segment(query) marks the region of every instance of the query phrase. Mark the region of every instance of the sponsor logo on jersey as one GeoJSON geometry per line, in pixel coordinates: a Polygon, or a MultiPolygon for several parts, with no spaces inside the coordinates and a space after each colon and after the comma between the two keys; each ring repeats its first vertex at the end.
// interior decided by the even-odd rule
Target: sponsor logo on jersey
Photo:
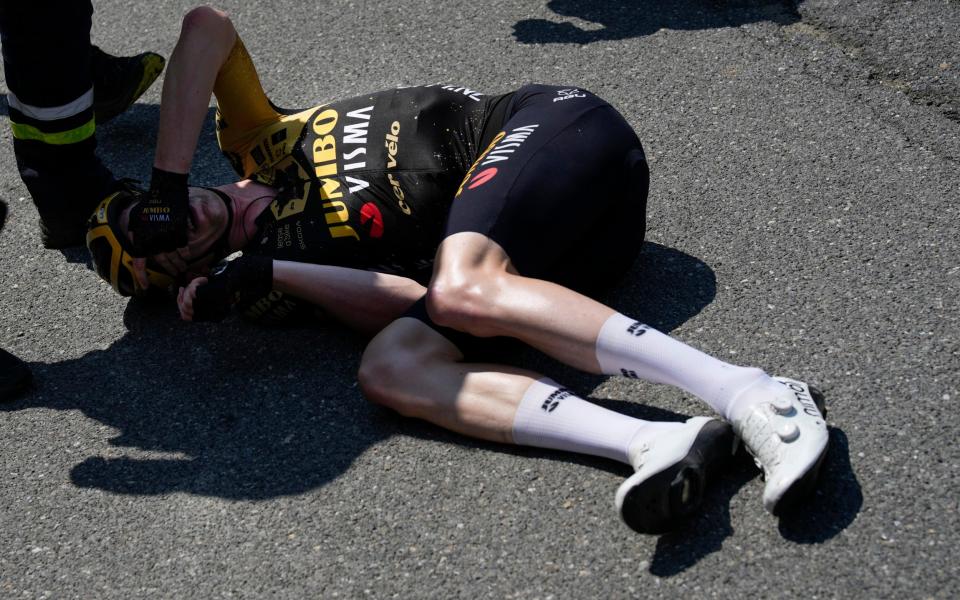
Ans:
{"type": "MultiPolygon", "coordinates": [[[[342,157],[344,163],[343,168],[344,172],[366,168],[365,158],[356,161],[357,157],[365,157],[366,153],[367,135],[372,111],[375,106],[371,105],[347,113],[347,117],[355,122],[344,124],[342,144],[344,147],[342,157]],[[353,146],[348,153],[347,148],[353,146]]],[[[347,174],[344,178],[348,184],[349,192],[354,193],[370,186],[369,182],[347,174]]]]}
{"type": "Polygon", "coordinates": [[[500,131],[485,151],[481,154],[468,171],[455,197],[460,195],[464,187],[471,190],[481,186],[495,177],[498,172],[498,168],[489,166],[502,161],[507,161],[510,157],[537,128],[540,124],[532,124],[514,128],[509,133],[500,131]],[[476,167],[488,167],[475,174],[476,167]]]}
{"type": "Polygon", "coordinates": [[[565,88],[557,91],[557,97],[553,98],[553,103],[560,101],[568,100],[576,98],[587,98],[586,94],[580,90],[575,88],[565,88]]]}
{"type": "Polygon", "coordinates": [[[349,211],[345,203],[340,200],[331,200],[322,204],[324,211],[324,217],[328,226],[329,231],[332,238],[349,237],[359,240],[359,236],[351,226],[345,224],[349,218],[349,211]]]}
{"type": "Polygon", "coordinates": [[[514,128],[501,140],[496,145],[483,159],[480,163],[481,168],[495,163],[508,160],[511,156],[535,130],[540,124],[532,124],[514,128]]]}
{"type": "MultiPolygon", "coordinates": [[[[386,167],[388,170],[397,167],[397,156],[399,152],[399,136],[401,127],[399,121],[393,121],[390,128],[390,132],[385,135],[385,140],[384,145],[387,151],[387,158],[386,167]]],[[[404,214],[409,215],[413,212],[405,200],[405,195],[399,181],[392,173],[387,173],[387,179],[391,186],[392,191],[397,200],[397,204],[404,214]]]]}
{"type": "Polygon", "coordinates": [[[296,238],[297,245],[302,251],[308,247],[305,240],[302,221],[298,219],[293,225],[287,223],[277,227],[275,236],[276,246],[278,250],[285,248],[292,247],[294,240],[294,233],[296,238]]]}
{"type": "Polygon", "coordinates": [[[292,246],[292,237],[289,224],[285,224],[277,228],[276,238],[276,248],[279,249],[292,246]]]}
{"type": "Polygon", "coordinates": [[[493,139],[488,146],[473,163],[464,178],[455,195],[455,198],[460,196],[467,183],[471,178],[475,170],[480,163],[486,156],[496,145],[499,141],[505,137],[506,132],[500,131],[493,139]]]}
{"type": "Polygon", "coordinates": [[[572,392],[566,389],[562,388],[551,393],[544,401],[541,406],[541,409],[549,413],[556,409],[560,402],[568,397],[572,396],[572,392]]]}
{"type": "Polygon", "coordinates": [[[382,237],[384,231],[384,227],[382,215],[378,207],[372,202],[368,202],[361,207],[360,214],[360,223],[364,225],[370,222],[369,237],[377,239],[382,237]]]}
{"type": "Polygon", "coordinates": [[[397,203],[403,213],[409,216],[412,212],[412,209],[405,202],[405,195],[401,187],[399,182],[392,173],[388,173],[387,177],[394,194],[397,199],[397,203]]]}
{"type": "Polygon", "coordinates": [[[309,114],[303,113],[286,117],[268,127],[253,147],[248,147],[243,136],[234,140],[234,135],[224,124],[218,112],[217,133],[220,146],[237,171],[248,176],[272,168],[289,156],[293,145],[309,119],[309,114]]]}
{"type": "Polygon", "coordinates": [[[396,157],[398,153],[398,147],[400,128],[400,123],[397,121],[392,121],[390,132],[385,135],[385,140],[384,145],[387,150],[387,160],[386,167],[389,169],[395,168],[397,164],[396,157]]]}
{"type": "MultiPolygon", "coordinates": [[[[345,116],[351,121],[344,124],[340,148],[342,152],[342,170],[338,164],[338,142],[334,131],[340,119],[339,113],[330,107],[319,110],[312,120],[311,130],[314,135],[311,151],[313,174],[317,180],[325,220],[332,238],[348,237],[359,240],[359,236],[349,223],[349,211],[342,199],[345,191],[341,189],[341,172],[365,169],[366,144],[371,111],[375,108],[371,105],[348,112],[345,116]]],[[[279,202],[272,203],[271,208],[276,219],[283,219],[302,212],[314,186],[314,181],[305,181],[299,198],[288,201],[281,206],[279,202]]],[[[354,193],[371,185],[366,180],[343,174],[343,180],[347,185],[347,193],[354,193]]],[[[287,231],[286,242],[292,237],[287,231]]]]}
{"type": "Polygon", "coordinates": [[[471,190],[484,184],[496,175],[499,170],[495,167],[490,167],[476,174],[476,176],[471,181],[467,188],[471,190]]]}
{"type": "Polygon", "coordinates": [[[303,225],[301,220],[297,220],[295,224],[297,238],[297,242],[300,249],[303,250],[307,248],[307,245],[304,236],[303,225]]]}
{"type": "Polygon", "coordinates": [[[435,84],[424,87],[432,87],[437,86],[444,90],[455,92],[463,95],[472,100],[477,102],[481,101],[483,94],[469,88],[442,84],[435,84]]]}
{"type": "Polygon", "coordinates": [[[647,332],[650,328],[646,325],[640,322],[633,322],[627,329],[627,333],[633,336],[637,337],[641,336],[647,332]]]}

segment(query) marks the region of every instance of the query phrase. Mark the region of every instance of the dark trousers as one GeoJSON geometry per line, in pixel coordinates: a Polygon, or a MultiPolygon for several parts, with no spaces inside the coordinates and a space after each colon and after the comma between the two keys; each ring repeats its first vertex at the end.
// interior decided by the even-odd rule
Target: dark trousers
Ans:
{"type": "Polygon", "coordinates": [[[7,101],[17,163],[20,175],[32,197],[44,224],[52,230],[67,224],[74,229],[85,221],[96,205],[112,188],[113,176],[97,157],[92,91],[90,34],[92,7],[89,0],[3,0],[0,4],[0,38],[6,82],[10,92],[7,101]]]}

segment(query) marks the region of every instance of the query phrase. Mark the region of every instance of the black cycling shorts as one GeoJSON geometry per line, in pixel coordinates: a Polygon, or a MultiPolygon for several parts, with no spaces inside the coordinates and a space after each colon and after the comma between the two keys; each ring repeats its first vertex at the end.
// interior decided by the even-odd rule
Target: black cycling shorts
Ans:
{"type": "Polygon", "coordinates": [[[635,260],[644,239],[646,202],[649,185],[649,173],[641,143],[625,119],[605,101],[587,91],[577,88],[530,84],[515,92],[502,130],[474,162],[452,204],[445,231],[445,237],[461,232],[478,232],[497,242],[506,252],[520,275],[552,281],[585,293],[593,293],[616,282],[635,260]]]}
{"type": "MultiPolygon", "coordinates": [[[[649,173],[641,143],[625,119],[605,101],[580,88],[539,85],[528,85],[515,92],[502,130],[472,165],[454,199],[446,226],[445,237],[466,231],[482,233],[502,246],[520,275],[551,281],[592,296],[614,284],[630,267],[640,251],[645,233],[646,202],[649,186],[649,173]]],[[[454,343],[469,360],[489,360],[501,353],[503,338],[476,338],[465,333],[434,324],[427,313],[424,297],[403,315],[420,320],[454,343]]]]}

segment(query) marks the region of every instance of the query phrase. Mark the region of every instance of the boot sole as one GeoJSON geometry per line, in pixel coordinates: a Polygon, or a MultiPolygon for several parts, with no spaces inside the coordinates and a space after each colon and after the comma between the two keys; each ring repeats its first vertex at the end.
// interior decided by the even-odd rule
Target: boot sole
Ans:
{"type": "MultiPolygon", "coordinates": [[[[709,481],[708,474],[727,461],[731,455],[735,437],[729,424],[718,421],[709,421],[699,432],[687,454],[680,461],[634,485],[625,493],[620,508],[621,517],[628,526],[641,533],[657,534],[667,532],[699,508],[709,481]]],[[[622,485],[629,485],[629,479],[622,485]]]]}

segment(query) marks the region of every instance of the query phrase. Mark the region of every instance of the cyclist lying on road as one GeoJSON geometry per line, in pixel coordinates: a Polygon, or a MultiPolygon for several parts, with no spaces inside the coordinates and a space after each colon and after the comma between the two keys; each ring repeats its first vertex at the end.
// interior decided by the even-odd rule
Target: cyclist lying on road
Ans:
{"type": "Polygon", "coordinates": [[[183,319],[218,319],[233,308],[253,319],[282,320],[314,307],[374,337],[364,352],[358,377],[364,394],[374,402],[476,438],[591,454],[631,464],[636,470],[618,489],[614,500],[625,523],[640,531],[662,532],[698,508],[706,482],[741,438],[765,473],[764,507],[777,514],[814,484],[828,441],[821,407],[806,384],[715,359],[592,299],[598,291],[614,283],[632,264],[643,242],[649,173],[639,139],[611,105],[581,88],[530,84],[505,95],[485,96],[467,88],[437,85],[386,90],[299,111],[280,110],[266,98],[249,57],[228,16],[208,7],[188,12],[164,82],[155,174],[179,201],[127,189],[105,200],[92,218],[88,241],[99,273],[124,294],[171,283],[171,274],[195,273],[238,250],[244,255],[181,288],[177,299],[183,319]],[[723,418],[695,417],[682,423],[643,421],[599,407],[535,372],[481,360],[496,336],[513,337],[581,370],[671,384],[697,396],[723,418]],[[217,97],[217,141],[243,180],[213,188],[187,187],[187,176],[211,92],[217,97]],[[156,254],[148,261],[133,258],[135,240],[147,231],[156,254]]]}

